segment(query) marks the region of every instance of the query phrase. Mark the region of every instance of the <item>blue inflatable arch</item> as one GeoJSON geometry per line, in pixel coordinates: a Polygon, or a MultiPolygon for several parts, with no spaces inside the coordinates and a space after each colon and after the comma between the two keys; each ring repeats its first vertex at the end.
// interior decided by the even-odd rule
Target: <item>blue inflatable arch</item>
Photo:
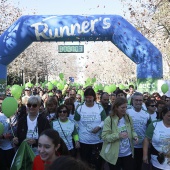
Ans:
{"type": "Polygon", "coordinates": [[[134,62],[137,64],[137,79],[154,78],[161,79],[163,75],[162,64],[162,56],[159,50],[137,30],[128,22],[122,17],[117,15],[92,15],[88,16],[70,15],[29,15],[27,16],[23,16],[20,18],[3,33],[0,37],[0,83],[7,78],[7,65],[10,63],[23,51],[33,42],[46,41],[110,41],[116,46],[127,56],[134,62]]]}

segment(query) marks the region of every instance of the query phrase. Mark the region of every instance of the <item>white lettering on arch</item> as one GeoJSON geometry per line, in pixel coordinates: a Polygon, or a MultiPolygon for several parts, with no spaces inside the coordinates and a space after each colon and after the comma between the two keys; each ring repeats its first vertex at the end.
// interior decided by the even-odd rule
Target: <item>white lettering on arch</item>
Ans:
{"type": "Polygon", "coordinates": [[[41,22],[33,24],[32,23],[31,27],[35,27],[35,33],[37,40],[40,40],[41,35],[44,39],[49,39],[51,38],[45,35],[45,34],[48,30],[48,25],[45,23],[39,23],[41,22]],[[44,26],[44,28],[40,33],[39,31],[39,26],[44,26]]]}
{"type": "MultiPolygon", "coordinates": [[[[101,16],[100,18],[88,21],[83,21],[80,25],[79,23],[71,24],[71,26],[65,26],[57,28],[54,27],[54,32],[46,22],[45,24],[43,19],[43,23],[41,22],[36,23],[31,25],[31,27],[34,27],[35,31],[35,35],[38,41],[41,37],[45,39],[54,39],[58,37],[63,37],[65,32],[66,37],[67,36],[75,36],[77,31],[78,34],[92,32],[95,30],[95,26],[97,22],[102,22],[102,25],[103,24],[102,28],[104,29],[108,29],[111,25],[110,20],[110,18],[104,18],[103,21],[101,16]],[[41,27],[40,26],[44,27],[41,31],[39,28],[41,27]]],[[[91,39],[90,37],[89,41],[91,39]]]]}

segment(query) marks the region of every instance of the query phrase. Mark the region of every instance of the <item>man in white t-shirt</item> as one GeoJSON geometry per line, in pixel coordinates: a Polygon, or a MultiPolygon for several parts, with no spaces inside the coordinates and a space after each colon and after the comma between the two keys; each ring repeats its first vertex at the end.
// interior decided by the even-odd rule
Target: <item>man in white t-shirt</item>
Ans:
{"type": "Polygon", "coordinates": [[[150,121],[150,116],[147,112],[142,109],[143,99],[143,94],[138,92],[135,92],[132,97],[132,106],[127,109],[127,112],[131,117],[133,121],[133,123],[134,129],[137,134],[139,139],[138,143],[134,145],[134,170],[141,170],[142,166],[143,152],[143,146],[142,146],[145,135],[146,128],[150,121]]]}

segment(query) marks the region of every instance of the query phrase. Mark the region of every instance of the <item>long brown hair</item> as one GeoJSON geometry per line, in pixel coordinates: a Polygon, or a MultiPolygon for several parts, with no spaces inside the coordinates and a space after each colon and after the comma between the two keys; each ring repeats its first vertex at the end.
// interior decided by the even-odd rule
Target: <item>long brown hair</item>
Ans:
{"type": "Polygon", "coordinates": [[[117,111],[117,108],[122,105],[129,102],[126,100],[128,99],[119,97],[117,98],[116,99],[111,109],[111,110],[110,116],[114,117],[112,116],[116,115],[117,111]]]}

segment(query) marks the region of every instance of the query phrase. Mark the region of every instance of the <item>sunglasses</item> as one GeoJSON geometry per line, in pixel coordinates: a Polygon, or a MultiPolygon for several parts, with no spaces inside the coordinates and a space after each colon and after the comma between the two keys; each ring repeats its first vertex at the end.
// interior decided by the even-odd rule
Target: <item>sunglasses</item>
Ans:
{"type": "Polygon", "coordinates": [[[94,97],[92,96],[85,96],[85,98],[92,99],[94,97]]]}
{"type": "Polygon", "coordinates": [[[28,106],[30,109],[31,105],[34,109],[35,108],[37,107],[37,104],[27,104],[27,108],[28,106]]]}
{"type": "Polygon", "coordinates": [[[151,107],[156,107],[156,105],[148,105],[151,107]]]}
{"type": "Polygon", "coordinates": [[[59,113],[67,113],[67,110],[59,110],[59,113]]]}
{"type": "Polygon", "coordinates": [[[134,99],[135,102],[142,102],[143,100],[134,99]]]}

